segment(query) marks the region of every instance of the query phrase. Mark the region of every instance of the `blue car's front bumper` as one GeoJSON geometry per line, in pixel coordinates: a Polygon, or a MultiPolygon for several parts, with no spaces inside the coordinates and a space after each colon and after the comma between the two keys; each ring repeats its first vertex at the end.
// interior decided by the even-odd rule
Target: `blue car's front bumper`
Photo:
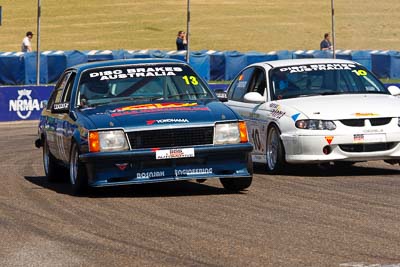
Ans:
{"type": "Polygon", "coordinates": [[[110,152],[88,153],[80,155],[80,159],[86,166],[88,177],[89,185],[95,187],[134,184],[165,182],[181,180],[221,178],[239,178],[252,176],[250,154],[253,148],[250,143],[242,143],[244,144],[220,145],[211,145],[194,147],[195,157],[156,160],[156,152],[150,149],[136,150],[117,152],[110,152]]]}

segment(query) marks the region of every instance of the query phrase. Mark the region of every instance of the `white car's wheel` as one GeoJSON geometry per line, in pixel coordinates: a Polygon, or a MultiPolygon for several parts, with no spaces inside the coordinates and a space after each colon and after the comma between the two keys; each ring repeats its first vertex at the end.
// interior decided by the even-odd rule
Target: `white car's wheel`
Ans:
{"type": "Polygon", "coordinates": [[[285,165],[284,154],[284,148],[282,142],[280,138],[280,132],[278,128],[274,125],[273,125],[269,128],[267,136],[266,153],[266,163],[267,171],[272,173],[276,173],[282,170],[283,166],[285,165]]]}
{"type": "Polygon", "coordinates": [[[79,160],[79,153],[78,146],[74,143],[72,146],[70,158],[70,181],[72,189],[72,193],[76,195],[78,195],[84,193],[87,189],[88,185],[85,167],[79,160]]]}

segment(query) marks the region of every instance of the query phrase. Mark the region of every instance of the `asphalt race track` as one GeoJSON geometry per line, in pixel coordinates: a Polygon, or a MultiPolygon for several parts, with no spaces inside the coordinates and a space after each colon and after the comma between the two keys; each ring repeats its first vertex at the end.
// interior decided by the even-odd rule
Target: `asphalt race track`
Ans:
{"type": "Polygon", "coordinates": [[[321,168],[305,166],[289,168],[283,176],[268,176],[258,165],[252,186],[247,192],[240,194],[227,194],[217,180],[204,183],[186,182],[115,188],[96,190],[83,197],[73,197],[63,183],[49,184],[44,176],[41,150],[35,148],[33,143],[36,136],[36,122],[0,123],[1,146],[0,171],[1,186],[0,195],[0,266],[400,266],[400,167],[378,162],[360,163],[346,169],[321,168]]]}

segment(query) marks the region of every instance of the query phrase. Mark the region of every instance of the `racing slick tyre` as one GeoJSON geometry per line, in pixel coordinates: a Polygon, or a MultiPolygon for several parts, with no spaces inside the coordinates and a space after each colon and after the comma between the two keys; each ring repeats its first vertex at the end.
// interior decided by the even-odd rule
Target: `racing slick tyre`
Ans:
{"type": "Polygon", "coordinates": [[[87,178],[86,171],[84,164],[79,161],[79,151],[78,146],[74,142],[71,149],[70,160],[70,162],[69,167],[70,165],[69,173],[72,192],[75,195],[80,195],[86,192],[88,188],[88,182],[87,178]]]}
{"type": "Polygon", "coordinates": [[[275,174],[281,172],[283,168],[286,163],[285,162],[285,154],[283,144],[280,138],[280,132],[277,126],[273,125],[269,128],[267,136],[266,153],[266,170],[270,173],[271,173],[275,174]]]}
{"type": "Polygon", "coordinates": [[[232,192],[238,192],[242,191],[250,186],[252,182],[252,177],[245,177],[241,178],[224,178],[220,179],[220,181],[224,188],[225,189],[232,192]]]}
{"type": "Polygon", "coordinates": [[[248,160],[247,169],[251,176],[250,177],[234,178],[221,178],[220,181],[224,188],[225,189],[232,192],[238,192],[242,191],[250,186],[252,182],[253,168],[253,163],[250,155],[248,156],[248,160]]]}
{"type": "Polygon", "coordinates": [[[44,140],[43,143],[43,163],[45,174],[49,182],[57,182],[63,180],[65,177],[65,168],[57,163],[57,162],[56,158],[52,155],[50,151],[46,140],[44,140]]]}

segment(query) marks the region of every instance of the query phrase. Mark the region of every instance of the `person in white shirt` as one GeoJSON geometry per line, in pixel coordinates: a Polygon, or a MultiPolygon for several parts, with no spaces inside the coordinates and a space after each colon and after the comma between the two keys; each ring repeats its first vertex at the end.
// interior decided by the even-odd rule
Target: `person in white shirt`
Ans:
{"type": "Polygon", "coordinates": [[[31,42],[33,35],[34,34],[30,31],[29,30],[26,34],[26,37],[23,39],[21,47],[21,51],[24,52],[32,52],[32,47],[31,42]]]}

